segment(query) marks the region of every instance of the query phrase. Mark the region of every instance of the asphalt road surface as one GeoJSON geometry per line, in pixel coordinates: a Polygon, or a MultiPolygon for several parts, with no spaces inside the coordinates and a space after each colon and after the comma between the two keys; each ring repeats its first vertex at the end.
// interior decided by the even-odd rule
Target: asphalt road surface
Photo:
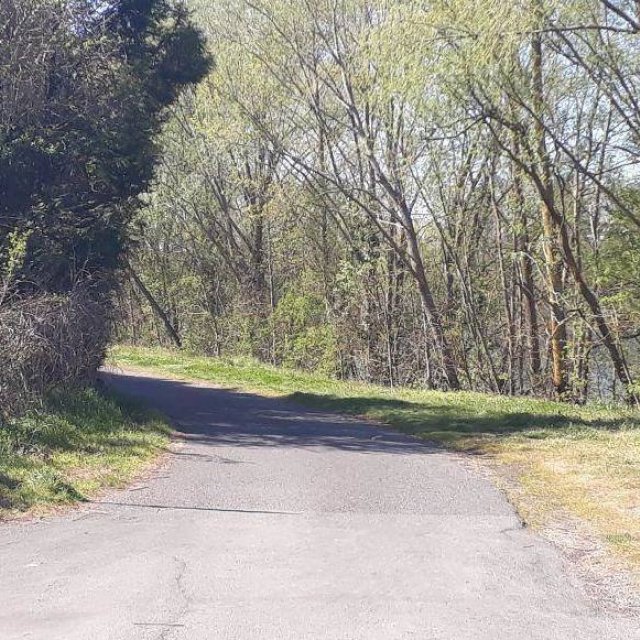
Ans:
{"type": "Polygon", "coordinates": [[[321,640],[632,640],[640,637],[639,620],[596,609],[553,547],[523,528],[503,496],[489,483],[445,453],[365,423],[243,393],[131,374],[108,374],[108,383],[157,407],[173,419],[184,440],[161,468],[128,490],[113,493],[98,502],[43,521],[0,525],[0,640],[321,640]]]}

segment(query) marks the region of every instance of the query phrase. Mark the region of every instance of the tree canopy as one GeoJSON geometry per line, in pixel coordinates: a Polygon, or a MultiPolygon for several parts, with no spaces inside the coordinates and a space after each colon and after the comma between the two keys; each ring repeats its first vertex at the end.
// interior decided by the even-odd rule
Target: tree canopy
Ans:
{"type": "Polygon", "coordinates": [[[153,175],[157,149],[154,138],[168,109],[183,88],[201,79],[211,64],[201,35],[193,25],[184,5],[167,0],[116,0],[97,3],[93,0],[0,0],[0,254],[8,254],[11,242],[21,236],[27,243],[22,268],[14,276],[18,290],[67,292],[79,280],[91,278],[106,283],[120,262],[126,242],[127,225],[153,175]]]}

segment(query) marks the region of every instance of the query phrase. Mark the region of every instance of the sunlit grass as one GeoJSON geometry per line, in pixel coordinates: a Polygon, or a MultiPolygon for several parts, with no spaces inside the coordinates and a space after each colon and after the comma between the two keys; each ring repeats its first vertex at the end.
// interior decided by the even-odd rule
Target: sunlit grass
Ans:
{"type": "Polygon", "coordinates": [[[162,418],[114,395],[89,389],[51,397],[42,409],[0,427],[0,517],[27,510],[35,511],[86,499],[103,488],[121,486],[133,477],[168,444],[170,429],[162,418]]]}

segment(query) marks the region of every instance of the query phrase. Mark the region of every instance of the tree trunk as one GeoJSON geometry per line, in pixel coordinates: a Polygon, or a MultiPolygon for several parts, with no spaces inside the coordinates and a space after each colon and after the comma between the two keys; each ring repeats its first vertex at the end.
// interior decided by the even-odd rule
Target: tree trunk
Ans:
{"type": "MultiPolygon", "coordinates": [[[[515,164],[513,178],[516,197],[516,204],[518,224],[519,229],[515,236],[515,249],[519,256],[520,284],[525,302],[525,309],[528,333],[531,386],[534,393],[541,381],[541,371],[542,367],[541,358],[538,311],[533,272],[533,262],[531,254],[531,246],[529,234],[529,222],[525,206],[525,200],[520,167],[515,164]]],[[[513,138],[514,156],[519,157],[521,152],[519,142],[515,134],[513,138]]]]}
{"type": "Polygon", "coordinates": [[[410,226],[407,230],[408,251],[414,267],[415,275],[421,300],[432,330],[436,346],[441,353],[444,373],[448,388],[453,391],[461,388],[454,356],[445,334],[441,316],[436,306],[426,275],[423,261],[414,228],[410,226]]]}
{"type": "MultiPolygon", "coordinates": [[[[540,31],[533,35],[532,49],[533,83],[533,95],[535,115],[534,126],[538,164],[541,177],[541,186],[544,191],[540,208],[543,232],[543,250],[545,259],[549,300],[551,311],[549,327],[551,346],[552,382],[557,398],[563,398],[567,390],[567,381],[565,357],[567,338],[566,315],[562,298],[564,291],[562,258],[559,249],[559,230],[552,213],[554,195],[549,158],[546,147],[544,121],[544,107],[545,103],[544,90],[542,38],[540,31]]],[[[542,0],[534,0],[536,13],[542,18],[542,0]]]]}
{"type": "Polygon", "coordinates": [[[162,322],[168,335],[178,348],[182,348],[182,343],[179,335],[166,314],[154,297],[144,284],[140,278],[129,264],[128,269],[133,281],[150,305],[155,314],[162,322]]]}

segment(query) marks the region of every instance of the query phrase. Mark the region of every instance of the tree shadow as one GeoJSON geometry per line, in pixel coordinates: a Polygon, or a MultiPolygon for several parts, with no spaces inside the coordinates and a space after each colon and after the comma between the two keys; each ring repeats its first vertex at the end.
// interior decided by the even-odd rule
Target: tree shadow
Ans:
{"type": "MultiPolygon", "coordinates": [[[[556,435],[560,431],[568,429],[590,429],[612,432],[630,428],[630,420],[624,417],[608,418],[594,414],[593,419],[586,419],[568,409],[566,414],[545,410],[542,402],[540,412],[503,409],[496,403],[495,408],[489,409],[485,406],[474,408],[471,399],[455,404],[424,401],[409,401],[396,399],[357,397],[341,397],[333,395],[319,395],[307,393],[293,393],[286,398],[290,401],[355,416],[365,416],[386,422],[403,433],[424,437],[432,434],[440,439],[445,435],[464,437],[471,436],[508,436],[518,434],[531,439],[542,439],[556,435]]],[[[519,399],[514,399],[514,405],[519,399]]]]}
{"type": "Polygon", "coordinates": [[[538,439],[552,436],[562,429],[586,427],[612,431],[621,429],[629,425],[624,419],[585,420],[578,415],[549,412],[515,411],[497,406],[489,412],[486,407],[474,407],[470,396],[462,403],[419,401],[409,401],[395,398],[347,397],[309,393],[294,393],[284,398],[272,398],[233,389],[207,386],[201,383],[157,378],[151,376],[107,373],[104,379],[120,392],[130,395],[161,411],[173,421],[180,438],[188,442],[231,447],[298,447],[312,450],[326,448],[362,453],[413,454],[437,453],[442,444],[451,444],[473,436],[501,437],[516,434],[538,439]],[[366,420],[362,416],[388,424],[393,430],[366,420]]]}
{"type": "Polygon", "coordinates": [[[119,393],[131,396],[164,413],[173,423],[178,438],[190,443],[200,443],[215,446],[254,447],[294,447],[311,449],[328,448],[351,452],[408,454],[433,452],[433,446],[398,432],[382,429],[355,417],[317,410],[286,398],[271,398],[227,388],[223,389],[184,381],[163,379],[147,376],[105,373],[102,378],[119,393]]]}

